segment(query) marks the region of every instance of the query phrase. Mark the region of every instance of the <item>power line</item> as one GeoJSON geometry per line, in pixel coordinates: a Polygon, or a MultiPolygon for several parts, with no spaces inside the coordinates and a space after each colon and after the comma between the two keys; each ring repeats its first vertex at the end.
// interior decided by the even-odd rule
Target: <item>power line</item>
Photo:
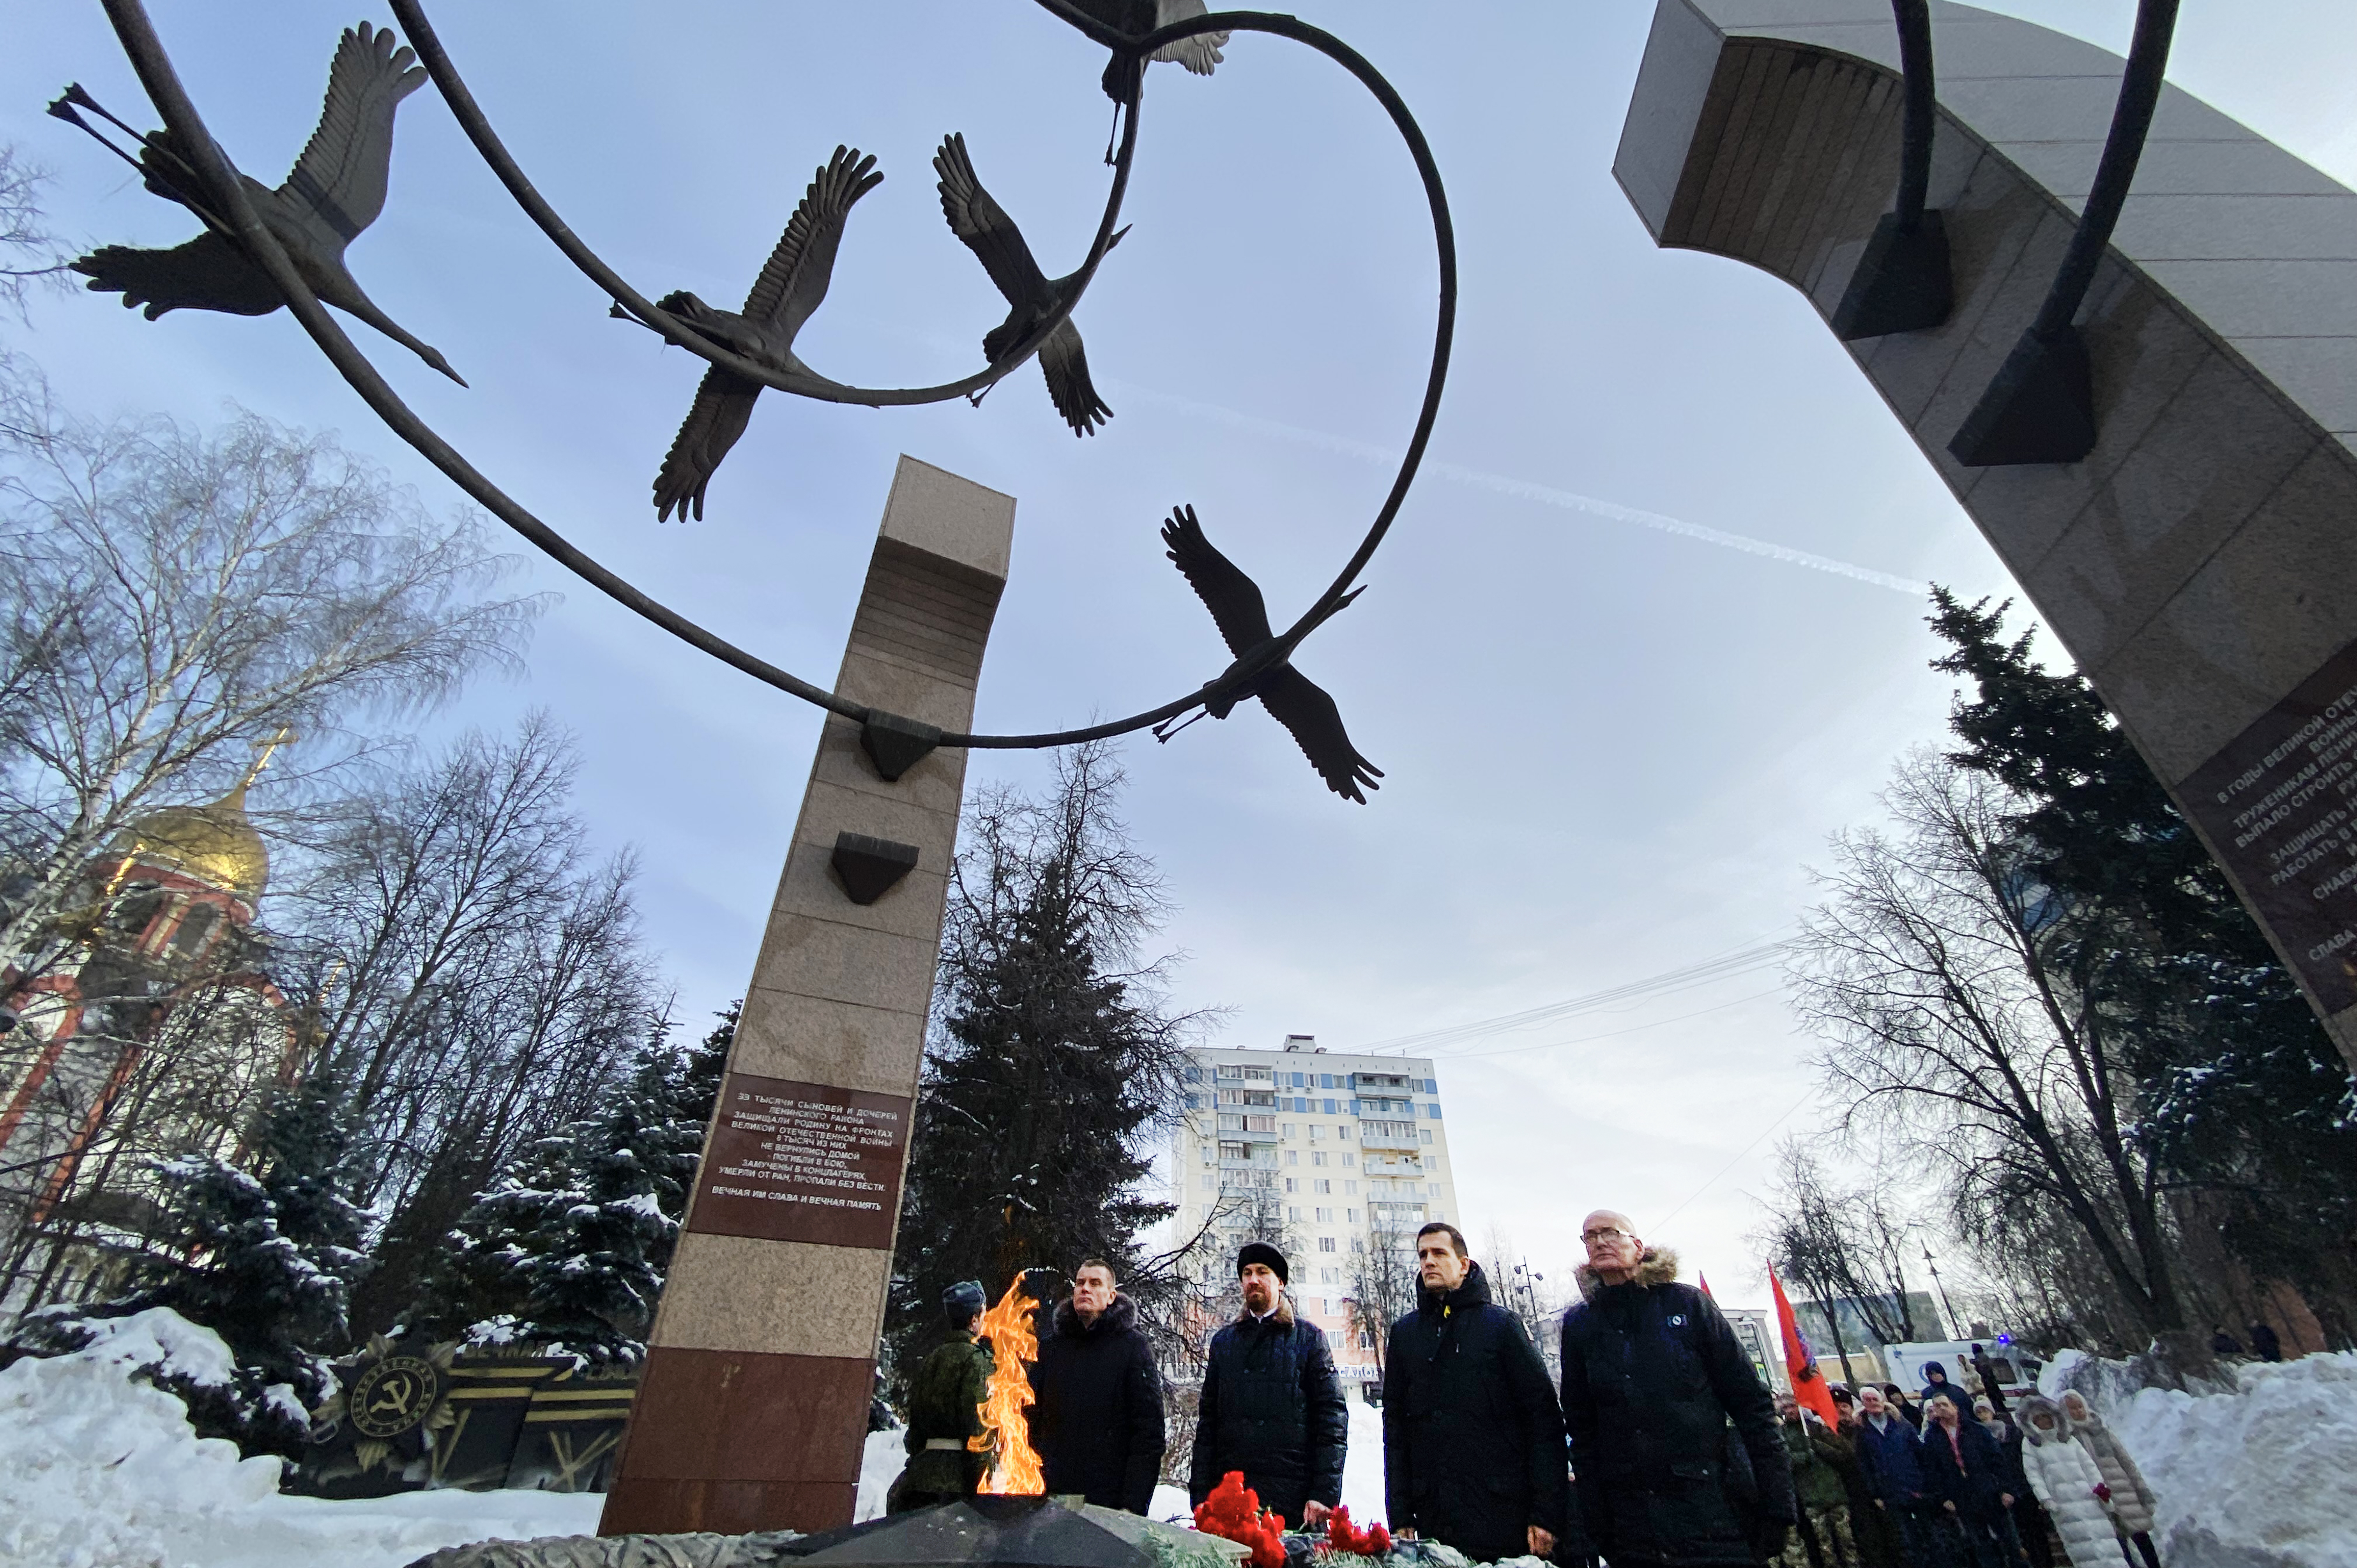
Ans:
{"type": "Polygon", "coordinates": [[[1657,1232],[1660,1226],[1666,1224],[1697,1199],[1785,1122],[1799,1111],[1817,1092],[1813,1087],[1803,1093],[1787,1111],[1768,1125],[1748,1144],[1724,1165],[1683,1201],[1661,1219],[1645,1227],[1646,1233],[1657,1232]]]}
{"type": "Polygon", "coordinates": [[[1686,1014],[1618,1029],[1568,1039],[1545,1041],[1526,1045],[1501,1047],[1492,1050],[1463,1053],[1444,1059],[1469,1060],[1573,1046],[1616,1037],[1682,1022],[1778,994],[1778,988],[1770,988],[1686,1014]]]}
{"type": "Polygon", "coordinates": [[[1461,1045],[1653,997],[1675,993],[1781,963],[1793,940],[1790,938],[1748,944],[1695,962],[1623,984],[1520,1012],[1379,1040],[1358,1048],[1353,1054],[1438,1054],[1448,1046],[1461,1045]]]}

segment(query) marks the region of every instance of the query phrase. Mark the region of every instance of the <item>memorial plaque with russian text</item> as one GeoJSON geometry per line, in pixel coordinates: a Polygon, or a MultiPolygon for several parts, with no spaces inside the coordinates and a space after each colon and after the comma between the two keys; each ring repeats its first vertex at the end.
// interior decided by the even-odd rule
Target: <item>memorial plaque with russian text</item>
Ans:
{"type": "Polygon", "coordinates": [[[766,1239],[883,1249],[891,1245],[912,1100],[907,1098],[733,1073],[726,1079],[689,1225],[697,1231],[766,1239]]]}
{"type": "Polygon", "coordinates": [[[2182,782],[2179,795],[2256,908],[2296,971],[2329,1014],[2357,1003],[2357,644],[2342,651],[2182,782]]]}

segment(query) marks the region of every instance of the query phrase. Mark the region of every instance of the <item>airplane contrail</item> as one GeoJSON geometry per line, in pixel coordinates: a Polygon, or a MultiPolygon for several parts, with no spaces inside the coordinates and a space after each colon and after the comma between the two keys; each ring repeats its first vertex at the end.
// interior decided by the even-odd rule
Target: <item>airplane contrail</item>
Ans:
{"type": "MultiPolygon", "coordinates": [[[[1787,546],[1697,524],[1669,516],[1506,476],[1428,458],[1423,470],[1455,482],[1530,501],[1658,531],[1922,597],[1931,591],[1925,583],[1787,546]]],[[[1159,406],[1196,418],[1389,467],[1398,464],[1401,451],[1333,434],[1300,427],[1101,377],[1101,383],[1119,397],[1159,406]]]]}

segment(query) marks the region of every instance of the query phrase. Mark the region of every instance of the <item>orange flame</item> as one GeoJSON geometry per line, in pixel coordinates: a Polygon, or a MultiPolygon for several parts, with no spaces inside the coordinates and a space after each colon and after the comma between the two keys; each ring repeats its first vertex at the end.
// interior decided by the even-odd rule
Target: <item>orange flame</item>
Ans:
{"type": "Polygon", "coordinates": [[[1028,1409],[1031,1391],[1024,1364],[1037,1360],[1038,1343],[1031,1316],[1039,1302],[1023,1294],[1023,1276],[1018,1273],[1001,1300],[982,1316],[976,1326],[991,1344],[996,1363],[978,1412],[985,1432],[968,1440],[970,1451],[994,1454],[991,1468],[978,1489],[984,1495],[1037,1496],[1045,1494],[1043,1464],[1028,1440],[1028,1409]]]}

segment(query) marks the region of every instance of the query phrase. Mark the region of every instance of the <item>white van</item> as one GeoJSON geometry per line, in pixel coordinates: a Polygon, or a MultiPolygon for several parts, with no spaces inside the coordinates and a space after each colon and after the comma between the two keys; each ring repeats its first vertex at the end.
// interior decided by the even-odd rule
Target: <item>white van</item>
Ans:
{"type": "MultiPolygon", "coordinates": [[[[1881,1355],[1890,1373],[1889,1380],[1900,1383],[1911,1398],[1918,1396],[1927,1381],[1925,1370],[1935,1363],[1943,1367],[1949,1382],[1977,1393],[1980,1380],[1972,1365],[1971,1341],[1907,1343],[1882,1347],[1881,1355]]],[[[2003,1337],[1980,1342],[1996,1374],[2000,1388],[2009,1400],[2036,1391],[2037,1378],[2045,1362],[2027,1347],[2003,1337]]]]}

